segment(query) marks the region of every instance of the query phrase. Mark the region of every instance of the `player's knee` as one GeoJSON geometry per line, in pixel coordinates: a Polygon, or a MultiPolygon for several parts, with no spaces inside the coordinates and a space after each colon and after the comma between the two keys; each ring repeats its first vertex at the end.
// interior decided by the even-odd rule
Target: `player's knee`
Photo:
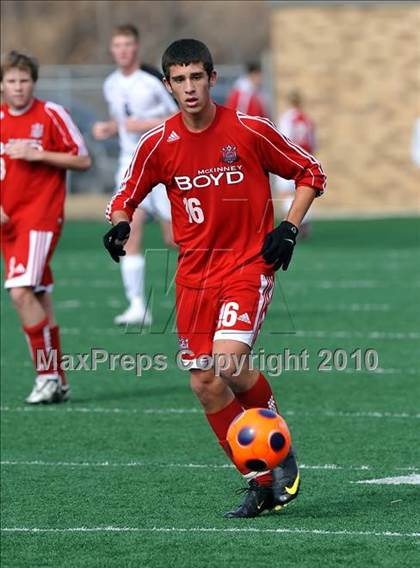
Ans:
{"type": "Polygon", "coordinates": [[[220,354],[214,354],[215,364],[215,374],[221,377],[221,378],[229,387],[233,388],[238,381],[240,383],[241,375],[245,367],[243,360],[240,356],[235,357],[229,356],[226,354],[218,353],[220,354]]]}
{"type": "Polygon", "coordinates": [[[220,367],[219,372],[220,376],[226,384],[230,385],[235,383],[235,380],[237,376],[237,368],[232,359],[229,359],[220,367]]]}
{"type": "Polygon", "coordinates": [[[31,300],[33,296],[33,292],[31,288],[27,287],[18,287],[10,289],[10,296],[13,303],[17,308],[22,308],[31,300]]]}
{"type": "Polygon", "coordinates": [[[221,386],[221,382],[220,378],[215,376],[212,370],[206,371],[198,371],[191,371],[191,387],[194,393],[200,401],[201,403],[205,404],[209,402],[214,398],[218,396],[221,386]]]}

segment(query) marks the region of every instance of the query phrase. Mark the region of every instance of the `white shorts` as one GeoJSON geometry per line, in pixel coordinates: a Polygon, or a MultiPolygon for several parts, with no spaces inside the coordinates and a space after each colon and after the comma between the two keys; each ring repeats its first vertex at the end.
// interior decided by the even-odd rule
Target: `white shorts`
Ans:
{"type": "MultiPolygon", "coordinates": [[[[153,189],[140,204],[140,208],[147,212],[150,215],[165,221],[171,221],[171,210],[169,198],[168,198],[165,186],[162,184],[158,184],[153,189]]],[[[116,175],[116,186],[118,192],[127,170],[130,164],[131,160],[125,160],[119,163],[120,165],[116,175]]]]}
{"type": "Polygon", "coordinates": [[[32,287],[35,293],[42,292],[51,292],[53,287],[53,277],[50,265],[50,262],[59,238],[59,234],[52,231],[46,231],[32,230],[28,229],[15,232],[11,231],[7,232],[2,232],[2,251],[4,258],[6,275],[4,287],[7,289],[19,287],[32,287]]]}
{"type": "Polygon", "coordinates": [[[281,193],[294,193],[295,187],[295,181],[293,180],[289,180],[276,176],[276,181],[275,186],[277,191],[281,193]]]}

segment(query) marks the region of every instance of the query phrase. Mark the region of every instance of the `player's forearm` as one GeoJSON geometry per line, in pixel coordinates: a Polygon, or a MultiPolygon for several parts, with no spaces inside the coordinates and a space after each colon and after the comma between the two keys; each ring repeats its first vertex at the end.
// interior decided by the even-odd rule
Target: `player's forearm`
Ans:
{"type": "Polygon", "coordinates": [[[66,169],[83,171],[89,169],[92,163],[91,159],[88,155],[82,156],[58,152],[42,151],[44,150],[40,151],[39,161],[44,163],[50,165],[60,168],[66,169]]]}
{"type": "Polygon", "coordinates": [[[119,210],[117,210],[111,213],[111,222],[114,226],[120,222],[125,221],[123,222],[128,222],[130,221],[129,217],[125,211],[119,210]]]}
{"type": "Polygon", "coordinates": [[[114,136],[118,134],[118,124],[116,120],[112,119],[111,120],[106,122],[108,130],[109,136],[114,136]]]}
{"type": "Polygon", "coordinates": [[[298,228],[306,214],[315,198],[317,194],[317,190],[311,187],[307,186],[301,186],[296,189],[295,197],[293,201],[287,216],[286,220],[292,223],[298,228]]]}

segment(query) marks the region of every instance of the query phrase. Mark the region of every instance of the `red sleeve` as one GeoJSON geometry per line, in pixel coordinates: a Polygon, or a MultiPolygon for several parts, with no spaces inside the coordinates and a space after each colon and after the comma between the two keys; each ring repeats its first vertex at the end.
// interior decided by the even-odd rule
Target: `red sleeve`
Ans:
{"type": "Polygon", "coordinates": [[[125,212],[131,221],[134,211],[154,186],[162,181],[161,169],[157,157],[157,149],[163,137],[165,130],[165,126],[161,125],[143,135],[140,140],[119,191],[109,203],[106,209],[106,218],[111,222],[111,216],[114,211],[120,210],[125,212]]]}
{"type": "Polygon", "coordinates": [[[89,155],[82,135],[68,112],[60,105],[50,102],[46,102],[44,108],[51,121],[51,140],[52,148],[44,148],[47,150],[64,152],[82,156],[89,155]]]}
{"type": "Polygon", "coordinates": [[[317,190],[317,195],[321,195],[324,191],[326,186],[326,177],[319,161],[312,156],[279,132],[273,124],[267,119],[259,117],[253,117],[239,114],[238,116],[240,121],[244,127],[253,132],[257,139],[257,147],[259,150],[259,156],[265,170],[278,175],[283,178],[295,181],[296,187],[303,186],[310,186],[317,190]]]}

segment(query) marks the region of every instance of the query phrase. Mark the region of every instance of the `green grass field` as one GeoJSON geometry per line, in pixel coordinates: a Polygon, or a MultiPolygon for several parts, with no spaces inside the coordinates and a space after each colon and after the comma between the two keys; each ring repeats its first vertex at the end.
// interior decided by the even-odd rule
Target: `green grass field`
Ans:
{"type": "MultiPolygon", "coordinates": [[[[2,566],[140,567],[289,566],[415,566],[419,558],[420,389],[419,376],[419,325],[420,267],[418,218],[370,221],[316,222],[312,240],[300,243],[289,271],[279,275],[277,290],[257,347],[269,353],[309,351],[309,369],[284,373],[271,379],[282,412],[288,420],[302,467],[302,492],[298,500],[280,513],[249,520],[227,520],[221,515],[241,498],[234,491],[244,485],[238,474],[229,466],[189,388],[189,374],[178,369],[173,361],[178,339],[170,325],[162,332],[172,313],[173,293],[165,294],[165,273],[172,274],[176,256],[172,252],[167,266],[164,252],[150,253],[147,276],[155,288],[154,333],[126,333],[112,325],[113,318],[124,306],[118,268],[100,247],[105,224],[68,222],[53,264],[57,284],[54,295],[65,353],[89,352],[92,346],[114,352],[167,354],[169,363],[167,372],[148,371],[139,379],[133,371],[110,371],[103,365],[95,372],[69,371],[73,400],[62,406],[25,407],[23,401],[32,387],[33,373],[18,321],[6,294],[2,294],[2,566]],[[318,371],[319,349],[342,349],[349,354],[359,348],[377,350],[380,365],[376,371],[356,370],[351,359],[346,370],[318,371]],[[417,479],[417,484],[363,484],[358,481],[391,478],[417,479]]],[[[156,225],[147,227],[146,246],[158,249],[162,243],[156,225]]]]}

